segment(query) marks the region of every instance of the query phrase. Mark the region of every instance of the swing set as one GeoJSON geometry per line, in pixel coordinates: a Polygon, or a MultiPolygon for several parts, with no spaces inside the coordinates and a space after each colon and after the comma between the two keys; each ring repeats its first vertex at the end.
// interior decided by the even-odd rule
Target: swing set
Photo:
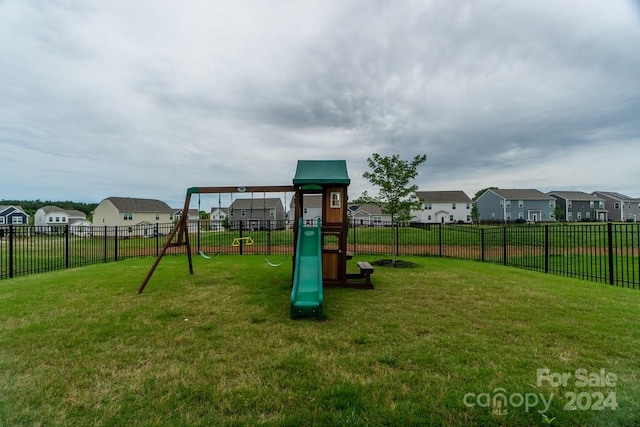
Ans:
{"type": "MultiPolygon", "coordinates": [[[[250,210],[250,215],[249,220],[253,223],[253,193],[263,193],[263,221],[266,210],[266,193],[274,193],[279,192],[285,194],[285,212],[286,210],[286,193],[295,191],[295,186],[270,186],[230,187],[227,186],[223,187],[192,187],[188,189],[186,194],[183,212],[188,212],[192,195],[198,194],[198,206],[200,209],[200,194],[219,194],[219,210],[221,207],[220,194],[230,194],[233,201],[233,194],[251,193],[250,210]]],[[[188,226],[188,215],[182,215],[170,234],[155,260],[151,268],[145,277],[138,289],[138,293],[142,293],[162,258],[170,247],[178,247],[185,246],[188,259],[189,271],[193,275],[193,266],[188,226]]],[[[235,237],[230,246],[237,247],[243,245],[251,246],[256,242],[249,236],[235,237]]],[[[271,262],[265,254],[264,260],[267,264],[274,267],[281,265],[287,258],[278,263],[271,262]]],[[[198,253],[204,258],[208,259],[212,257],[206,255],[202,250],[198,253]]]]}

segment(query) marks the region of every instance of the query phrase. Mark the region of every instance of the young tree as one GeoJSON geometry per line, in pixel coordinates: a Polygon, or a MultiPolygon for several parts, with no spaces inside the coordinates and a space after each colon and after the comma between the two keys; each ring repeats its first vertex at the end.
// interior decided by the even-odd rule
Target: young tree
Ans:
{"type": "Polygon", "coordinates": [[[557,203],[556,202],[554,209],[554,216],[556,221],[561,221],[565,219],[565,213],[561,206],[557,203]]]}
{"type": "MultiPolygon", "coordinates": [[[[371,170],[364,173],[363,177],[379,189],[379,194],[375,197],[370,197],[365,191],[360,199],[366,202],[375,204],[381,207],[383,213],[391,215],[392,222],[399,221],[409,221],[411,217],[411,209],[420,207],[420,202],[416,195],[417,185],[409,185],[410,181],[416,178],[418,166],[426,161],[426,155],[416,155],[412,161],[401,160],[398,155],[384,156],[375,153],[367,159],[368,165],[371,170]]],[[[397,233],[393,233],[394,237],[393,261],[394,266],[397,254],[397,233]]]]}
{"type": "Polygon", "coordinates": [[[364,192],[360,200],[380,206],[383,213],[391,215],[392,221],[408,221],[412,218],[410,212],[412,208],[417,208],[421,205],[416,195],[417,185],[409,185],[410,181],[418,176],[417,167],[426,161],[427,155],[417,155],[410,161],[400,160],[399,155],[383,156],[375,153],[367,160],[370,171],[365,172],[362,176],[379,189],[379,194],[373,198],[364,192]]]}
{"type": "Polygon", "coordinates": [[[474,223],[478,223],[480,218],[480,212],[476,204],[474,202],[472,205],[471,214],[471,218],[473,222],[474,223]]]}

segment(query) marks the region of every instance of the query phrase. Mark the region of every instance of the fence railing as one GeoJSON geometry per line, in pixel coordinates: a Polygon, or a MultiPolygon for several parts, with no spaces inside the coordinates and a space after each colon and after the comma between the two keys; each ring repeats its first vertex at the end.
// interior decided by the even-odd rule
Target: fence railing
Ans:
{"type": "MultiPolygon", "coordinates": [[[[487,226],[414,223],[408,224],[379,223],[374,226],[350,226],[348,236],[348,250],[355,254],[370,255],[427,256],[448,257],[494,263],[621,286],[640,289],[640,223],[572,223],[487,226]]],[[[0,227],[0,279],[131,258],[157,256],[168,235],[173,230],[173,224],[147,224],[127,227],[92,226],[75,228],[67,225],[55,228],[23,225],[6,225],[0,227]]],[[[222,254],[257,254],[275,258],[291,256],[293,252],[293,231],[291,221],[263,221],[259,223],[244,221],[217,223],[209,221],[195,221],[188,224],[192,253],[207,256],[222,254]]],[[[184,253],[184,247],[174,247],[167,251],[168,255],[184,253]]]]}

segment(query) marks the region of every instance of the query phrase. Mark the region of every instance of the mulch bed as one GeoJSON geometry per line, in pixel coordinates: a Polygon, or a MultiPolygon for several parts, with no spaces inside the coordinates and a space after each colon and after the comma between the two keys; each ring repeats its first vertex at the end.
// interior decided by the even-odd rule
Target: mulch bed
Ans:
{"type": "Polygon", "coordinates": [[[385,267],[400,268],[414,268],[419,265],[412,262],[399,260],[395,260],[395,262],[391,259],[384,259],[382,260],[378,260],[371,263],[372,265],[377,266],[385,267]]]}

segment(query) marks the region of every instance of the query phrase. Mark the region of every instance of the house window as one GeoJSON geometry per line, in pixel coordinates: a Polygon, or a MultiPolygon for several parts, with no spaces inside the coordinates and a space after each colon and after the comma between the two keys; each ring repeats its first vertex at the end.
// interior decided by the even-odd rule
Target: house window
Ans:
{"type": "Polygon", "coordinates": [[[131,212],[125,212],[123,215],[123,220],[133,220],[133,216],[131,212]]]}
{"type": "Polygon", "coordinates": [[[242,209],[244,210],[241,210],[241,217],[245,217],[246,215],[246,210],[242,209]]]}
{"type": "Polygon", "coordinates": [[[491,220],[495,220],[496,218],[496,217],[495,213],[491,213],[490,218],[491,216],[491,220]]]}
{"type": "Polygon", "coordinates": [[[56,222],[60,222],[60,217],[56,217],[56,222]]]}
{"type": "Polygon", "coordinates": [[[306,208],[304,208],[303,211],[304,214],[307,214],[308,213],[308,209],[306,208]]]}
{"type": "Polygon", "coordinates": [[[23,220],[22,216],[15,216],[13,217],[12,218],[12,223],[15,224],[23,224],[23,220]]]}
{"type": "Polygon", "coordinates": [[[568,208],[572,208],[572,201],[568,201],[567,204],[568,208]]]}
{"type": "Polygon", "coordinates": [[[157,222],[160,218],[160,214],[158,213],[156,213],[156,220],[157,222]]]}
{"type": "Polygon", "coordinates": [[[430,215],[428,215],[427,219],[428,217],[428,221],[431,221],[432,220],[432,216],[430,215]]]}
{"type": "Polygon", "coordinates": [[[340,200],[340,193],[338,192],[331,192],[330,195],[330,207],[333,208],[340,208],[341,205],[340,200]]]}
{"type": "Polygon", "coordinates": [[[48,221],[51,222],[53,222],[53,217],[49,217],[48,221]]]}
{"type": "Polygon", "coordinates": [[[467,222],[471,222],[471,216],[469,215],[467,215],[466,220],[467,222]]]}
{"type": "Polygon", "coordinates": [[[555,200],[550,200],[549,202],[549,206],[550,208],[554,208],[555,206],[555,200]]]}
{"type": "Polygon", "coordinates": [[[507,212],[506,216],[506,220],[511,220],[511,212],[507,212]]]}
{"type": "Polygon", "coordinates": [[[62,222],[66,222],[66,217],[62,217],[62,222]]]}
{"type": "Polygon", "coordinates": [[[452,209],[456,209],[456,203],[452,203],[452,209]]]}
{"type": "Polygon", "coordinates": [[[572,220],[572,212],[568,212],[567,216],[567,220],[572,220]]]}
{"type": "Polygon", "coordinates": [[[524,214],[523,212],[519,212],[518,217],[518,219],[524,219],[524,214]]]}
{"type": "Polygon", "coordinates": [[[524,206],[524,202],[521,200],[518,201],[518,206],[519,208],[523,208],[524,206]]]}
{"type": "Polygon", "coordinates": [[[424,209],[427,210],[431,210],[432,208],[432,204],[430,203],[425,203],[424,205],[424,209]]]}
{"type": "Polygon", "coordinates": [[[592,218],[590,216],[590,212],[586,212],[585,217],[588,219],[592,218]]]}
{"type": "Polygon", "coordinates": [[[274,211],[272,210],[271,209],[269,213],[270,217],[274,217],[274,211]]]}
{"type": "Polygon", "coordinates": [[[590,201],[590,208],[594,208],[594,201],[590,201]]]}
{"type": "Polygon", "coordinates": [[[467,210],[471,209],[471,204],[469,203],[466,204],[466,208],[467,210]]]}
{"type": "Polygon", "coordinates": [[[381,217],[379,216],[374,216],[373,219],[374,224],[379,224],[383,221],[381,221],[381,217]]]}
{"type": "Polygon", "coordinates": [[[577,220],[581,220],[582,217],[581,212],[577,212],[577,220]]]}
{"type": "MultiPolygon", "coordinates": [[[[604,201],[603,203],[603,201],[599,201],[599,208],[603,208],[604,201]]],[[[639,206],[640,208],[640,203],[639,206]]]]}
{"type": "Polygon", "coordinates": [[[169,215],[169,220],[172,221],[173,221],[174,217],[174,215],[175,214],[171,213],[169,215]]]}
{"type": "Polygon", "coordinates": [[[614,209],[620,209],[620,204],[619,202],[615,202],[614,205],[614,209]]]}

